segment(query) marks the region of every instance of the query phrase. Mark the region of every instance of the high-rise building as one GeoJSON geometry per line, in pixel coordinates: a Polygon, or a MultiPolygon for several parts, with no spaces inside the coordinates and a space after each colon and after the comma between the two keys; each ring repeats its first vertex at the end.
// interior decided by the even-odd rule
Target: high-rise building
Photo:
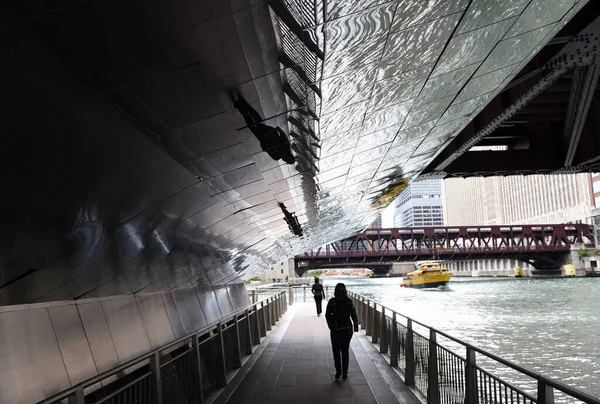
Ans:
{"type": "Polygon", "coordinates": [[[599,191],[597,201],[600,207],[600,177],[598,177],[598,185],[593,185],[590,174],[566,174],[564,175],[540,175],[455,179],[446,179],[444,186],[444,200],[446,224],[450,226],[469,225],[492,225],[515,224],[586,222],[592,214],[595,190],[599,191]]]}
{"type": "Polygon", "coordinates": [[[382,215],[380,214],[379,213],[371,225],[370,228],[382,228],[382,215]]]}
{"type": "Polygon", "coordinates": [[[396,210],[394,218],[394,226],[399,227],[443,226],[444,222],[443,213],[442,190],[442,180],[427,180],[412,182],[405,188],[396,200],[396,210]]]}
{"type": "Polygon", "coordinates": [[[592,173],[591,176],[592,193],[593,203],[594,208],[599,209],[600,207],[600,173],[592,173]]]}

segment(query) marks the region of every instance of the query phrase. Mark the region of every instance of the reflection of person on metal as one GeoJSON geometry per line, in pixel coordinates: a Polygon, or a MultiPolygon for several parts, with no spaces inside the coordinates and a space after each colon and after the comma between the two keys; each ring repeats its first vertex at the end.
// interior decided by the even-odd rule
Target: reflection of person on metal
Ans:
{"type": "Polygon", "coordinates": [[[269,154],[272,159],[277,160],[281,159],[288,164],[294,164],[295,158],[291,151],[291,146],[287,136],[280,127],[274,128],[263,123],[263,120],[255,109],[243,98],[240,96],[234,103],[234,107],[241,113],[245,120],[248,127],[259,141],[262,149],[269,154]]]}
{"type": "Polygon", "coordinates": [[[279,202],[278,204],[284,214],[284,219],[288,225],[293,234],[301,237],[303,236],[303,232],[301,227],[296,216],[288,211],[284,203],[279,202]]]}

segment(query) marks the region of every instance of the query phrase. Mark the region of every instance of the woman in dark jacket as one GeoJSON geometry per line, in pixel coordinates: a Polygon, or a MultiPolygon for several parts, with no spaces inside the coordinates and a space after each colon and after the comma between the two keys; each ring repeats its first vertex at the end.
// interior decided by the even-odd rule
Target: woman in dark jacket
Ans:
{"type": "Polygon", "coordinates": [[[322,301],[325,297],[325,291],[322,284],[319,283],[319,278],[315,277],[314,281],[315,281],[311,289],[313,296],[315,300],[317,313],[318,317],[320,317],[322,310],[322,301]]]}
{"type": "Polygon", "coordinates": [[[347,291],[344,283],[338,283],[335,288],[334,294],[334,298],[330,299],[327,306],[325,314],[331,337],[332,347],[336,370],[335,378],[339,379],[342,374],[344,379],[348,377],[349,347],[350,341],[354,332],[358,332],[358,321],[355,309],[350,298],[347,297],[347,291]]]}

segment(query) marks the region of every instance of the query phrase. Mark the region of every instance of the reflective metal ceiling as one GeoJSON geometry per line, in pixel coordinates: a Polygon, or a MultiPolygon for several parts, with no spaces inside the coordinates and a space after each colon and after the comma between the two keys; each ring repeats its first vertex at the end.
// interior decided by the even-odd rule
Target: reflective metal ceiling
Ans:
{"type": "Polygon", "coordinates": [[[0,8],[0,86],[1,155],[0,305],[165,290],[200,285],[239,282],[292,255],[363,230],[410,178],[414,178],[452,136],[457,133],[586,2],[569,0],[377,1],[332,1],[317,3],[287,0],[269,7],[262,1],[175,1],[152,3],[140,0],[66,1],[32,3],[13,1],[0,8]],[[234,107],[235,89],[270,127],[280,127],[288,137],[295,164],[273,159],[273,149],[282,146],[260,138],[234,107]]]}
{"type": "Polygon", "coordinates": [[[329,2],[313,30],[325,54],[319,81],[321,93],[319,133],[322,142],[320,172],[317,176],[321,194],[338,196],[319,205],[319,214],[326,216],[330,214],[336,218],[336,227],[320,240],[339,238],[362,230],[374,219],[374,200],[380,199],[390,192],[389,176],[400,175],[413,179],[431,160],[523,67],[586,2],[582,1],[511,0],[467,1],[339,1],[329,2]]]}

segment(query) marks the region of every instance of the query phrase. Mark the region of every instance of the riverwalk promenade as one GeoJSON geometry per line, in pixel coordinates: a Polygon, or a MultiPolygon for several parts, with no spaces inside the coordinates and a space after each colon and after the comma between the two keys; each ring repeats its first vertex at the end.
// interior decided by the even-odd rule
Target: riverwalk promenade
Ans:
{"type": "Polygon", "coordinates": [[[351,343],[348,380],[336,380],[329,333],[324,316],[317,317],[314,303],[304,303],[296,302],[269,336],[260,355],[248,362],[236,376],[233,381],[217,399],[214,403],[249,404],[273,403],[292,404],[308,403],[373,404],[418,404],[419,402],[413,394],[402,382],[400,378],[389,366],[385,366],[384,360],[367,338],[362,331],[355,333],[351,343]]]}

